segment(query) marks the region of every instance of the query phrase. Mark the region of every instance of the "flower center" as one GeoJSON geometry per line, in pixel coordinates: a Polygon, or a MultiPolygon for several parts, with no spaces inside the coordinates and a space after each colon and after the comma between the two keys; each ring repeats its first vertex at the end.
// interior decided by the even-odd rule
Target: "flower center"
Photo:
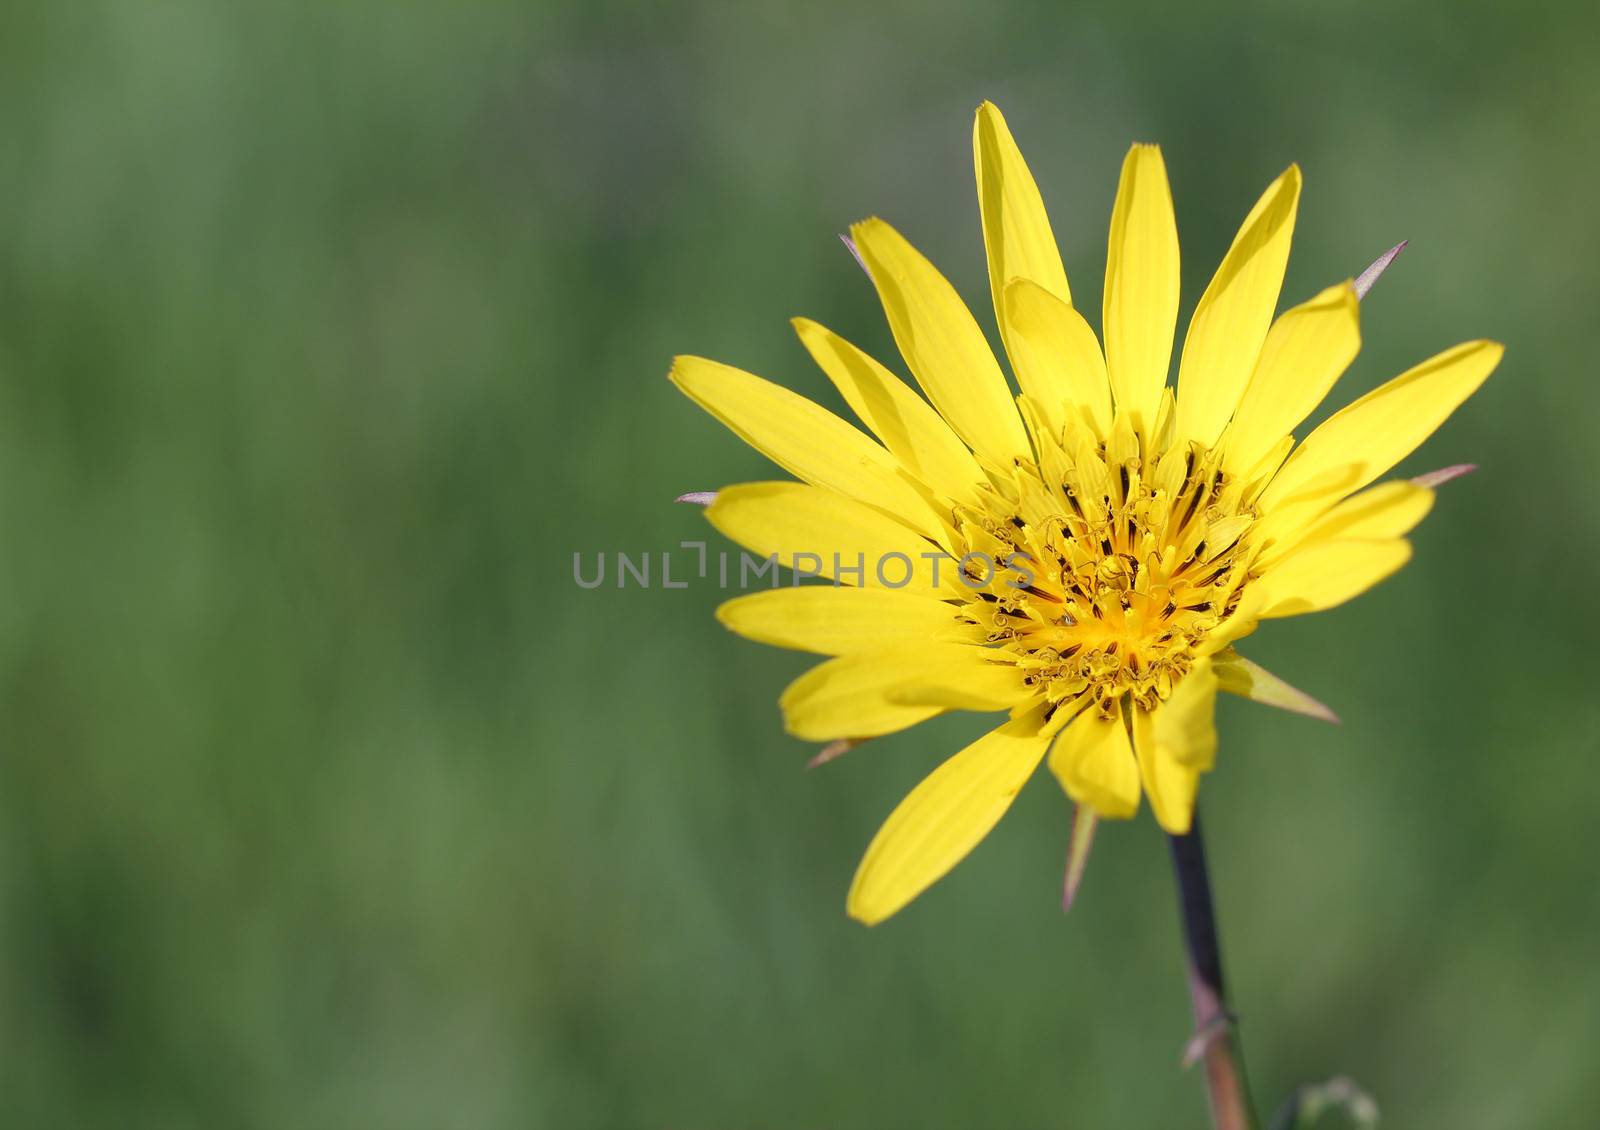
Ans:
{"type": "MultiPolygon", "coordinates": [[[[956,528],[968,548],[1004,566],[993,584],[975,594],[965,613],[973,622],[989,628],[988,642],[1011,653],[1030,687],[1051,703],[1089,695],[1107,716],[1119,698],[1148,710],[1168,696],[1196,659],[1196,648],[1233,609],[1248,575],[1242,539],[1257,518],[1241,485],[1222,472],[1216,450],[1185,443],[1164,446],[1135,434],[1129,421],[1119,416],[1107,441],[1068,424],[1058,442],[1052,434],[1035,434],[1040,464],[1018,463],[1007,481],[1001,475],[986,509],[956,507],[956,528]]],[[[968,575],[978,582],[979,566],[967,565],[968,575]]]]}

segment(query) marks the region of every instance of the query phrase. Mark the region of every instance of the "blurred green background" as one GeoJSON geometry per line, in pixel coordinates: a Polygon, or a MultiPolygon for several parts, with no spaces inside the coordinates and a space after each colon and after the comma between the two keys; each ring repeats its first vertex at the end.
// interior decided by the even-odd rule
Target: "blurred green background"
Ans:
{"type": "Polygon", "coordinates": [[[1589,1125],[1600,1101],[1596,755],[1597,378],[1590,339],[1600,284],[1593,5],[1144,5],[211,3],[104,1],[0,8],[0,1126],[91,1127],[1200,1127],[1202,1082],[1176,1066],[1190,1024],[1165,845],[1149,817],[1103,829],[1078,909],[1057,908],[1069,805],[1043,773],[988,842],[908,912],[871,932],[844,918],[843,896],[860,851],[905,790],[987,721],[969,716],[888,738],[814,773],[777,719],[776,693],[808,660],[728,637],[712,620],[715,588],[580,591],[570,555],[668,549],[711,533],[677,492],[778,475],[663,380],[672,353],[709,354],[839,405],[784,323],[804,313],[891,357],[873,295],[834,235],[868,213],[890,217],[989,315],[971,176],[970,115],[984,97],[1002,104],[1044,190],[1076,289],[1097,295],[1116,169],[1130,140],[1162,142],[1176,193],[1188,310],[1260,189],[1292,159],[1308,178],[1285,303],[1355,272],[1399,237],[1413,244],[1365,305],[1365,351],[1334,397],[1341,403],[1447,344],[1485,335],[1510,345],[1499,374],[1402,471],[1473,460],[1484,469],[1445,491],[1407,570],[1356,604],[1261,631],[1249,653],[1342,711],[1339,729],[1229,700],[1219,767],[1203,791],[1232,986],[1263,1105],[1305,1080],[1348,1071],[1376,1094],[1394,1128],[1589,1125]]]}

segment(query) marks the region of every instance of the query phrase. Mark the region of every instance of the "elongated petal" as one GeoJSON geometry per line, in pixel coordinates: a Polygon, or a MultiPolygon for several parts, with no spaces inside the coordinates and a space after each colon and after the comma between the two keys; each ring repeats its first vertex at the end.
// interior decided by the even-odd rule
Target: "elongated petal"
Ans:
{"type": "Polygon", "coordinates": [[[1293,164],[1265,192],[1244,221],[1230,249],[1195,309],[1181,357],[1176,402],[1179,435],[1208,445],[1213,444],[1236,409],[1253,372],[1277,305],[1288,259],[1301,187],[1301,173],[1293,164]]]}
{"type": "Polygon", "coordinates": [[[1461,344],[1419,365],[1344,408],[1313,431],[1288,460],[1261,497],[1263,509],[1299,510],[1313,516],[1341,497],[1373,481],[1414,450],[1487,378],[1502,357],[1503,347],[1494,342],[1480,341],[1461,344]]]}
{"type": "Polygon", "coordinates": [[[1098,434],[1105,435],[1110,432],[1112,407],[1105,360],[1093,331],[1077,311],[1030,280],[1014,279],[1005,288],[1003,302],[1008,312],[1010,355],[1023,393],[1036,402],[1053,434],[1059,436],[1062,425],[1080,409],[1087,412],[1098,434]]]}
{"type": "Polygon", "coordinates": [[[1349,282],[1328,288],[1311,300],[1289,310],[1274,323],[1265,340],[1254,370],[1226,435],[1228,465],[1238,473],[1246,472],[1285,436],[1291,433],[1320,403],[1360,350],[1359,303],[1349,282]]]}
{"type": "Polygon", "coordinates": [[[947,709],[939,703],[908,703],[895,700],[890,693],[913,682],[941,679],[953,684],[963,677],[982,678],[988,649],[964,645],[920,643],[899,645],[847,654],[815,666],[787,687],[779,699],[788,731],[797,737],[816,741],[877,736],[904,728],[947,709]]]}
{"type": "Polygon", "coordinates": [[[1104,818],[1129,818],[1137,811],[1140,793],[1139,772],[1119,706],[1111,718],[1102,718],[1096,708],[1087,709],[1070,723],[1057,740],[1050,754],[1049,766],[1070,798],[1081,804],[1087,804],[1104,818]]]}
{"type": "Polygon", "coordinates": [[[727,601],[716,610],[717,618],[731,631],[758,642],[828,655],[874,650],[900,643],[982,641],[982,630],[958,619],[959,608],[921,595],[880,588],[861,588],[849,586],[810,585],[755,592],[727,601]]]}
{"type": "Polygon", "coordinates": [[[930,559],[931,545],[908,527],[870,507],[820,487],[797,483],[743,483],[722,490],[706,510],[708,521],[724,535],[763,558],[776,556],[780,564],[801,573],[843,580],[856,585],[889,588],[922,595],[956,592],[952,563],[930,559]],[[935,569],[941,571],[936,584],[935,569]]]}
{"type": "Polygon", "coordinates": [[[937,531],[937,524],[925,501],[900,475],[890,452],[832,413],[796,393],[731,366],[697,357],[681,356],[675,360],[669,377],[678,388],[752,447],[804,481],[842,493],[901,518],[925,532],[937,531]]]}
{"type": "Polygon", "coordinates": [[[1125,158],[1111,225],[1103,308],[1106,360],[1116,405],[1138,414],[1146,426],[1151,426],[1170,363],[1179,298],[1179,247],[1169,182],[1158,146],[1136,144],[1125,158]]]}
{"type": "Polygon", "coordinates": [[[970,447],[1004,467],[1011,466],[1014,458],[1029,458],[1030,448],[1008,385],[980,328],[951,284],[889,224],[875,217],[852,226],[852,236],[868,267],[901,354],[933,404],[970,447]]]}
{"type": "Polygon", "coordinates": [[[1320,541],[1356,539],[1397,539],[1410,532],[1431,510],[1436,495],[1432,490],[1409,481],[1391,481],[1354,494],[1331,508],[1322,517],[1307,525],[1280,527],[1277,539],[1260,553],[1255,568],[1268,572],[1282,558],[1302,546],[1320,541]]]}
{"type": "Polygon", "coordinates": [[[1043,757],[1051,739],[1040,731],[1039,715],[1033,714],[1006,723],[945,761],[902,801],[875,836],[857,871],[847,899],[848,915],[872,926],[898,911],[962,860],[998,822],[1043,757]]]}
{"type": "MultiPolygon", "coordinates": [[[[1168,835],[1186,835],[1191,829],[1200,773],[1197,769],[1183,764],[1170,755],[1165,748],[1157,744],[1153,756],[1147,758],[1141,748],[1140,759],[1141,781],[1158,824],[1168,835]]],[[[1152,727],[1135,725],[1136,741],[1149,734],[1152,727]]]]}
{"type": "Polygon", "coordinates": [[[1218,689],[1264,704],[1337,724],[1340,719],[1329,707],[1248,659],[1235,652],[1214,659],[1213,666],[1218,678],[1218,689]]]}
{"type": "Polygon", "coordinates": [[[1210,659],[1202,658],[1178,682],[1170,696],[1153,712],[1155,740],[1181,763],[1206,772],[1213,767],[1217,745],[1214,715],[1218,678],[1210,659]]]}
{"type": "Polygon", "coordinates": [[[1308,544],[1288,555],[1251,587],[1260,589],[1264,604],[1262,618],[1282,617],[1323,610],[1340,604],[1369,589],[1401,568],[1412,555],[1409,543],[1400,539],[1369,540],[1341,539],[1308,544]]]}
{"type": "Polygon", "coordinates": [[[1358,493],[1342,501],[1311,526],[1306,538],[1307,542],[1324,539],[1381,539],[1402,537],[1418,525],[1431,510],[1437,495],[1432,489],[1407,481],[1391,481],[1358,493]]]}
{"type": "Polygon", "coordinates": [[[1142,784],[1158,823],[1170,835],[1187,835],[1192,825],[1194,802],[1201,770],[1180,760],[1172,746],[1162,739],[1162,717],[1171,707],[1170,701],[1158,707],[1155,712],[1136,711],[1133,720],[1134,739],[1142,784]]]}
{"type": "Polygon", "coordinates": [[[820,324],[798,317],[792,324],[806,349],[839,391],[856,415],[873,431],[908,472],[938,492],[969,505],[981,504],[976,488],[986,477],[968,449],[939,414],[895,375],[864,352],[820,324]]]}
{"type": "MultiPolygon", "coordinates": [[[[911,680],[888,693],[891,700],[912,705],[934,705],[949,709],[976,711],[1009,710],[1034,698],[1032,690],[1023,682],[1025,672],[1013,663],[988,662],[979,667],[953,664],[911,680]]],[[[991,656],[995,654],[991,649],[985,653],[991,656]]]]}
{"type": "Polygon", "coordinates": [[[976,112],[973,141],[975,172],[991,289],[997,318],[1008,352],[1012,349],[1008,313],[1002,296],[1006,283],[1015,278],[1027,279],[1070,306],[1071,295],[1061,257],[1038,188],[997,106],[985,101],[976,112]]]}
{"type": "Polygon", "coordinates": [[[1178,684],[1169,698],[1150,711],[1135,711],[1133,719],[1133,736],[1142,782],[1159,825],[1170,834],[1181,835],[1190,831],[1199,776],[1213,766],[1217,742],[1214,715],[1218,679],[1210,659],[1201,659],[1178,684]]]}

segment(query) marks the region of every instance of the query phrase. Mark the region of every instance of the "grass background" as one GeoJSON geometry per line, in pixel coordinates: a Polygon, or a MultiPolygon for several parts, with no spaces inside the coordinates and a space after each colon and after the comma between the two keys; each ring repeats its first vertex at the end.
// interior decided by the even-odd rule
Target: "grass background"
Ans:
{"type": "Polygon", "coordinates": [[[578,590],[571,553],[660,550],[708,532],[672,495],[773,473],[661,379],[675,351],[726,359],[838,405],[784,323],[809,314],[889,357],[889,335],[836,233],[867,213],[892,218],[987,312],[968,145],[972,108],[1000,101],[1036,172],[1091,319],[1119,158],[1135,138],[1164,144],[1183,238],[1186,311],[1260,189],[1292,159],[1308,179],[1284,300],[1300,301],[1405,236],[1413,245],[1365,305],[1365,351],[1336,394],[1342,402],[1454,341],[1492,335],[1510,346],[1498,375],[1402,471],[1476,460],[1482,471],[1446,490],[1405,572],[1353,606],[1262,631],[1251,655],[1342,711],[1340,729],[1228,701],[1219,767],[1203,789],[1232,983],[1264,1106],[1301,1081],[1345,1070],[1377,1094],[1393,1127],[1575,1127],[1600,1104],[1600,973],[1592,829],[1600,799],[1594,562],[1600,552],[1592,314],[1600,295],[1594,7],[1406,4],[806,4],[216,3],[103,1],[0,9],[0,1124],[88,1127],[1135,1127],[1202,1125],[1201,1080],[1176,1069],[1189,1021],[1165,848],[1150,818],[1103,829],[1078,911],[1056,908],[1069,806],[1042,776],[980,851],[913,908],[874,932],[844,919],[846,883],[876,825],[916,780],[983,725],[973,717],[920,727],[809,775],[773,704],[806,659],[732,639],[711,620],[716,590],[578,590]]]}

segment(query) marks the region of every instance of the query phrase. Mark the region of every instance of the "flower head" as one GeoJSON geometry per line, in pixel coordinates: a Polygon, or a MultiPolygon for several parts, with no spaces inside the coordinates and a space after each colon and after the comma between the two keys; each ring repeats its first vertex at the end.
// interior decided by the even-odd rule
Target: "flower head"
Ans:
{"type": "Polygon", "coordinates": [[[849,241],[876,288],[900,352],[927,400],[869,356],[816,322],[795,320],[802,342],[876,440],[810,401],[733,367],[680,356],[670,376],[690,397],[800,481],[745,484],[718,491],[706,512],[718,530],[750,550],[835,582],[757,592],[723,604],[718,618],[741,636],[831,656],[792,684],[780,699],[789,731],[809,740],[852,743],[903,729],[948,710],[1007,711],[1008,720],[937,767],[894,811],[870,846],[849,892],[848,913],[870,924],[889,916],[954,866],[993,826],[1043,759],[1086,816],[1130,818],[1146,796],[1160,826],[1177,835],[1189,830],[1199,778],[1215,760],[1214,700],[1219,688],[1325,717],[1326,708],[1242,658],[1232,646],[1263,620],[1333,607],[1388,577],[1411,556],[1405,536],[1432,507],[1434,481],[1373,482],[1418,446],[1495,368],[1502,347],[1482,340],[1450,348],[1347,406],[1296,444],[1293,436],[1359,351],[1359,299],[1375,276],[1338,283],[1275,318],[1302,182],[1294,165],[1270,185],[1249,214],[1191,318],[1174,387],[1166,386],[1179,305],[1179,249],[1167,174],[1158,148],[1135,144],[1124,162],[1112,216],[1102,312],[1103,345],[1076,307],[1038,190],[997,108],[978,110],[973,142],[982,225],[998,328],[1021,395],[1015,395],[976,322],[947,280],[885,221],[854,224],[849,241]]]}

